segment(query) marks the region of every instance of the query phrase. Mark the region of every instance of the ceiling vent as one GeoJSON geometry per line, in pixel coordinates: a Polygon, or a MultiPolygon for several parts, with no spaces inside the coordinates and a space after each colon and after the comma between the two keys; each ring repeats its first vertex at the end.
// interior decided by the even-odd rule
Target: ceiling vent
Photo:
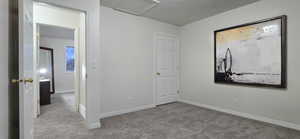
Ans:
{"type": "Polygon", "coordinates": [[[140,16],[144,14],[159,4],[161,2],[158,0],[113,0],[112,3],[112,8],[119,11],[123,12],[140,16]]]}

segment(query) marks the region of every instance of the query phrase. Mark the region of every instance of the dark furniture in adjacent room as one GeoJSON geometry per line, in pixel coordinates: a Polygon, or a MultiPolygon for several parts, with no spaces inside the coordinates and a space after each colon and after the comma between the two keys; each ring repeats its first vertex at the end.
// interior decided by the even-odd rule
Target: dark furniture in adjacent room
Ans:
{"type": "Polygon", "coordinates": [[[50,84],[50,80],[41,80],[40,83],[40,105],[46,105],[51,104],[51,97],[50,84]]]}

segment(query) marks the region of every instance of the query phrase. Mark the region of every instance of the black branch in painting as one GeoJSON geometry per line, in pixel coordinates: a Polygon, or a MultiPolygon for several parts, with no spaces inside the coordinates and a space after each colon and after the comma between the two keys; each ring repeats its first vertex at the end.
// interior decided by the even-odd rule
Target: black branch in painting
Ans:
{"type": "Polygon", "coordinates": [[[221,65],[219,65],[219,69],[223,68],[221,67],[220,66],[223,66],[225,71],[226,72],[217,72],[216,75],[216,80],[218,81],[227,82],[231,82],[233,81],[231,77],[233,75],[232,70],[232,54],[229,48],[228,48],[226,52],[225,56],[222,60],[222,61],[221,65]]]}

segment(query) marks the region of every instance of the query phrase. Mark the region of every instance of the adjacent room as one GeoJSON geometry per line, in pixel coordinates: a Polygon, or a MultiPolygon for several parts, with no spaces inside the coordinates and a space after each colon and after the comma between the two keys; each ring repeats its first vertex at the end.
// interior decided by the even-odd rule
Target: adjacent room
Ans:
{"type": "MultiPolygon", "coordinates": [[[[1,31],[0,37],[1,45],[14,47],[4,47],[10,54],[1,53],[1,64],[3,59],[20,57],[18,61],[10,59],[10,70],[1,70],[1,77],[9,75],[11,81],[9,88],[0,85],[1,92],[10,92],[10,95],[0,93],[0,108],[5,107],[0,116],[0,139],[12,138],[17,136],[21,139],[300,139],[300,95],[299,76],[300,64],[298,56],[299,47],[300,15],[300,0],[136,0],[74,0],[70,1],[50,0],[18,0],[22,6],[18,15],[20,27],[18,31],[10,25],[10,29],[1,31]],[[19,46],[11,37],[19,32],[19,46]],[[10,32],[10,37],[3,37],[10,32]],[[17,72],[21,76],[14,76],[17,72]]],[[[4,5],[13,9],[14,1],[1,0],[1,29],[9,27],[4,20],[14,24],[14,11],[10,14],[2,12],[4,5]]]]}
{"type": "Polygon", "coordinates": [[[34,5],[35,32],[36,36],[34,39],[37,55],[37,71],[36,75],[39,80],[39,86],[36,87],[38,93],[35,94],[34,105],[34,138],[42,138],[46,134],[55,130],[57,126],[71,126],[85,119],[85,98],[84,77],[85,79],[84,70],[85,62],[84,45],[83,43],[85,39],[85,20],[84,13],[69,9],[36,2],[34,5]],[[63,21],[64,17],[69,19],[67,21],[63,21]],[[79,119],[72,121],[71,118],[79,119]],[[51,13],[51,17],[47,15],[51,13]]]}
{"type": "MultiPolygon", "coordinates": [[[[72,100],[69,104],[75,105],[75,62],[74,39],[74,30],[61,27],[50,26],[44,25],[39,25],[40,34],[40,38],[39,43],[40,47],[39,54],[40,52],[39,59],[39,67],[40,81],[45,82],[49,81],[50,91],[51,94],[69,94],[72,96],[72,100]]],[[[40,101],[41,104],[47,104],[47,102],[40,101]]]]}
{"type": "Polygon", "coordinates": [[[59,115],[63,118],[69,118],[68,113],[76,113],[75,88],[75,62],[74,39],[74,30],[61,27],[52,26],[48,25],[38,25],[39,31],[39,64],[38,68],[40,83],[38,100],[40,107],[38,105],[36,115],[37,117],[34,124],[35,128],[35,135],[38,136],[40,132],[44,132],[49,128],[53,122],[58,122],[59,119],[54,119],[50,117],[59,115]]]}

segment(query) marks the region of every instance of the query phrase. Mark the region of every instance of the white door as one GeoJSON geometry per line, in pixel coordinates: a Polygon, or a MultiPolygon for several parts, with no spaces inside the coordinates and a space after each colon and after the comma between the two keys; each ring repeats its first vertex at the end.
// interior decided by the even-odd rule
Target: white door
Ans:
{"type": "Polygon", "coordinates": [[[155,35],[155,58],[154,62],[155,72],[155,82],[154,82],[156,94],[156,105],[159,105],[173,102],[177,101],[178,97],[178,52],[179,42],[176,36],[174,36],[160,33],[155,35]]]}
{"type": "Polygon", "coordinates": [[[19,98],[20,104],[19,102],[20,122],[20,139],[32,139],[33,129],[33,95],[34,87],[33,87],[35,80],[33,83],[34,71],[33,61],[34,59],[33,51],[34,53],[33,46],[33,4],[32,0],[19,0],[19,76],[20,80],[19,89],[19,98]]]}

